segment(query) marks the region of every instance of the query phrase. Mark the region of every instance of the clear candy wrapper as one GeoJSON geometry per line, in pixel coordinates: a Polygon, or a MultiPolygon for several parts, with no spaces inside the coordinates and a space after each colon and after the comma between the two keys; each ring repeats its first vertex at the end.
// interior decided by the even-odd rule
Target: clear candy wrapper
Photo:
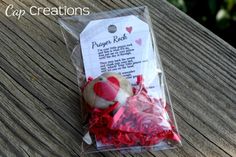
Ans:
{"type": "Polygon", "coordinates": [[[82,153],[89,153],[101,151],[119,150],[125,152],[138,152],[146,150],[159,150],[173,148],[182,143],[177,128],[162,66],[155,40],[147,7],[138,7],[94,14],[86,16],[76,16],[63,18],[59,20],[65,40],[77,73],[78,82],[83,100],[80,105],[82,109],[81,114],[84,121],[83,134],[81,149],[82,153]]]}

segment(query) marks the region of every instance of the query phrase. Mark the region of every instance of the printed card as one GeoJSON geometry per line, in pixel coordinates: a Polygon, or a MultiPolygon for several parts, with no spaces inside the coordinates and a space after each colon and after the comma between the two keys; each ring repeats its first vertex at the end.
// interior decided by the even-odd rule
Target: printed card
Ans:
{"type": "Polygon", "coordinates": [[[136,78],[138,75],[142,75],[144,79],[144,83],[148,90],[148,94],[157,98],[162,98],[164,94],[160,79],[157,74],[159,72],[158,69],[160,65],[156,58],[156,53],[154,50],[150,30],[148,24],[137,17],[132,15],[126,16],[113,18],[96,20],[89,22],[89,23],[80,35],[80,39],[85,72],[86,78],[91,77],[95,78],[102,74],[102,73],[112,71],[120,74],[127,78],[132,84],[132,85],[136,85],[136,78]]]}

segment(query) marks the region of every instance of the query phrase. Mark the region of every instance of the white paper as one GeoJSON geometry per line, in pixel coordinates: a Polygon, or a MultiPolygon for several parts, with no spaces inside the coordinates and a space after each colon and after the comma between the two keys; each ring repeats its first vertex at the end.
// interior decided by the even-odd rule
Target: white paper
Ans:
{"type": "Polygon", "coordinates": [[[80,39],[84,66],[86,78],[91,77],[95,78],[102,74],[102,73],[110,71],[118,73],[126,77],[132,84],[132,85],[136,85],[136,78],[138,75],[142,75],[144,79],[144,83],[148,90],[148,94],[157,98],[161,98],[163,95],[163,89],[160,83],[158,72],[158,68],[160,63],[158,63],[156,57],[156,53],[153,48],[151,36],[148,24],[136,17],[136,16],[131,15],[121,17],[97,20],[91,21],[86,27],[80,35],[80,39]],[[117,29],[115,33],[110,33],[107,28],[111,25],[115,25],[117,29]]]}

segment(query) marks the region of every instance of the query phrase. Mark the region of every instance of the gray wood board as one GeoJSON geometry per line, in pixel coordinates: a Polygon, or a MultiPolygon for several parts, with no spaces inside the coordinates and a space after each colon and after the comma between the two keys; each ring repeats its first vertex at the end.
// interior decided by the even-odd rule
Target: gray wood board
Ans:
{"type": "MultiPolygon", "coordinates": [[[[171,95],[176,118],[183,142],[183,146],[176,149],[156,152],[147,152],[140,154],[126,154],[122,156],[198,156],[217,157],[236,156],[236,50],[228,44],[205,28],[163,0],[154,0],[146,1],[142,0],[120,1],[70,0],[66,1],[56,0],[29,1],[25,0],[0,0],[0,84],[0,156],[18,156],[63,156],[78,156],[80,152],[81,138],[83,133],[79,103],[80,95],[77,85],[75,70],[72,66],[57,20],[60,16],[35,16],[27,15],[18,20],[14,17],[5,17],[5,9],[9,4],[13,4],[15,8],[28,10],[31,5],[46,7],[70,6],[89,7],[91,12],[97,12],[143,5],[148,6],[151,15],[153,26],[171,95]]],[[[119,156],[116,152],[97,153],[90,156],[119,156]]]]}

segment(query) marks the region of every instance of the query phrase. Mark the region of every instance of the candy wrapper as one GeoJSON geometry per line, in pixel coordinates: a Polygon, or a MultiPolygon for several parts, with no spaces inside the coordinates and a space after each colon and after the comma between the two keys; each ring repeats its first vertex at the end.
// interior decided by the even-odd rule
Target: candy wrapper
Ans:
{"type": "Polygon", "coordinates": [[[163,70],[155,40],[147,7],[137,7],[128,9],[116,10],[83,16],[66,17],[59,20],[62,30],[71,58],[76,69],[79,87],[81,94],[82,100],[80,104],[81,108],[80,116],[83,120],[84,127],[81,129],[82,137],[81,151],[84,153],[113,150],[139,152],[145,150],[159,150],[173,148],[181,144],[180,136],[176,124],[163,70]]]}

